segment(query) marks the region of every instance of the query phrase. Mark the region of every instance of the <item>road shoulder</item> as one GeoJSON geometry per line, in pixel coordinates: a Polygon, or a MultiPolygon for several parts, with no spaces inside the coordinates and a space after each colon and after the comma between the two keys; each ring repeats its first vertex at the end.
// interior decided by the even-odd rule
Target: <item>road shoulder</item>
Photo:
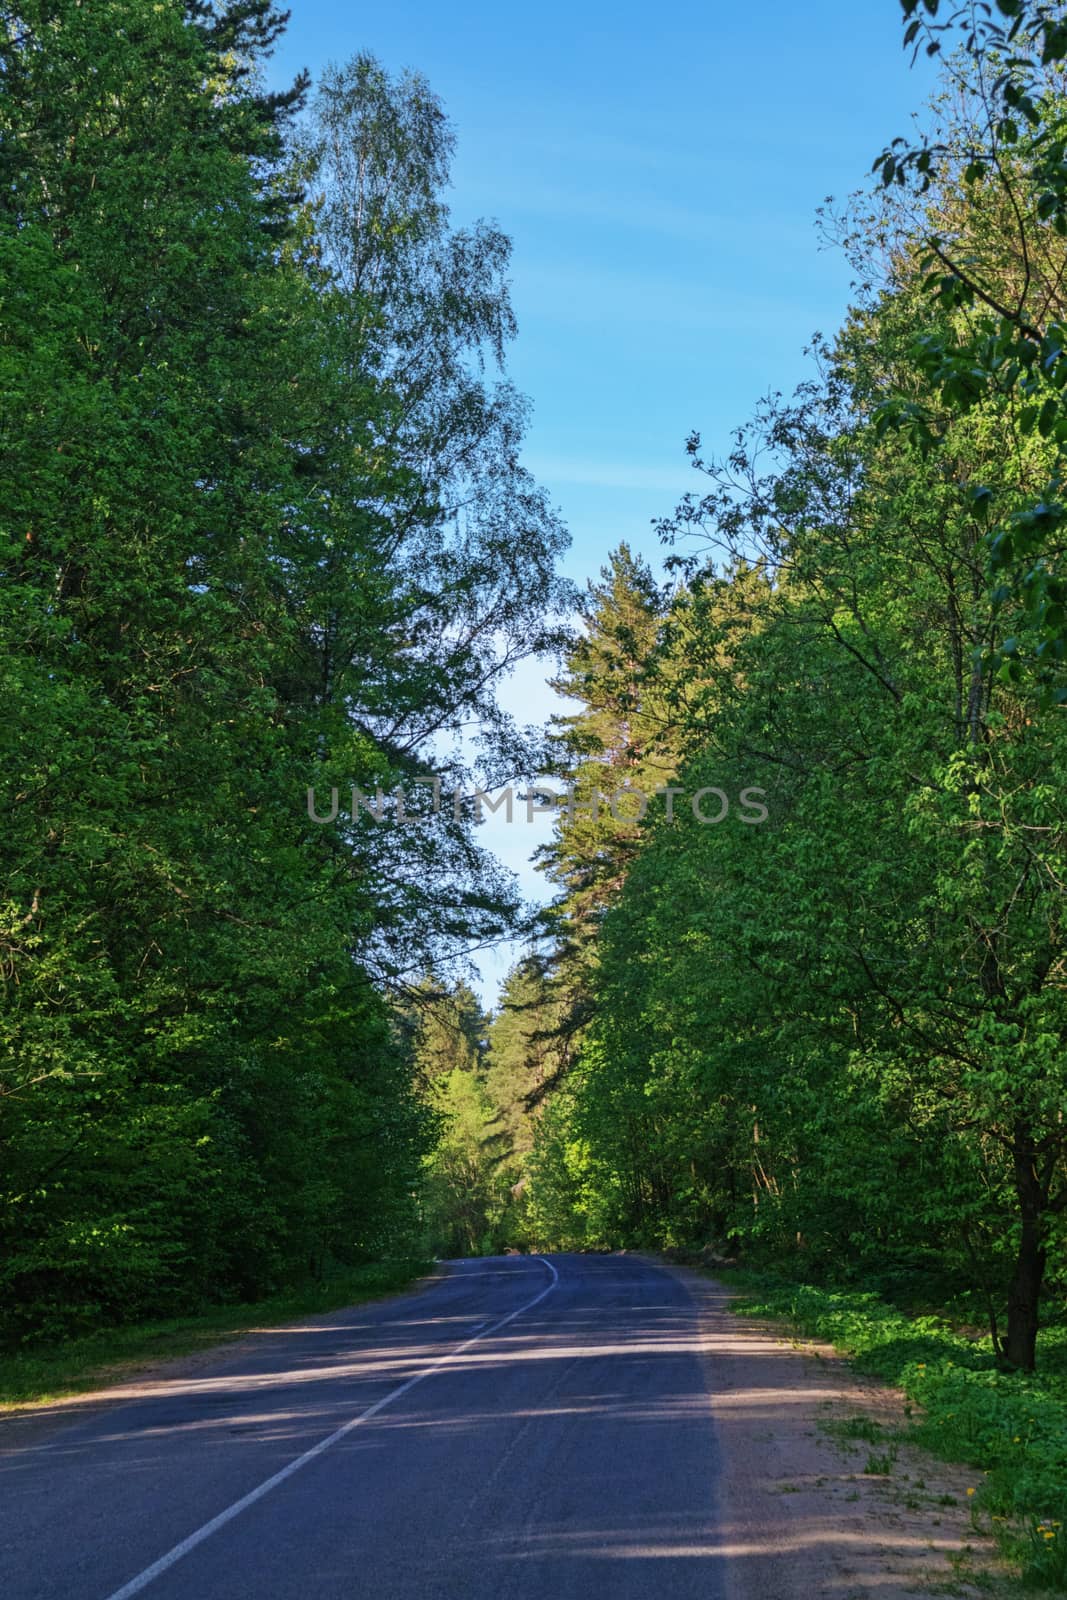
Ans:
{"type": "Polygon", "coordinates": [[[992,1541],[973,1526],[968,1492],[980,1482],[976,1469],[947,1464],[894,1436],[907,1425],[904,1394],[862,1379],[831,1346],[795,1337],[786,1325],[736,1314],[728,1308],[734,1295],[726,1285],[697,1271],[664,1261],[660,1263],[685,1282],[700,1310],[710,1400],[723,1464],[719,1492],[722,1537],[730,1553],[728,1600],[795,1600],[795,1596],[894,1599],[927,1595],[1008,1596],[1018,1592],[992,1541]]]}

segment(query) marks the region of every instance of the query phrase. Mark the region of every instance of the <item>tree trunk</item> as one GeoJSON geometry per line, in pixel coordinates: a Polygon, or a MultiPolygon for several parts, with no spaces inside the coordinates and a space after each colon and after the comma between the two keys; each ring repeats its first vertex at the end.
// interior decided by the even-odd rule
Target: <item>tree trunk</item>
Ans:
{"type": "Polygon", "coordinates": [[[1007,1335],[1004,1344],[1004,1358],[1012,1367],[1031,1372],[1035,1365],[1039,1299],[1046,1263],[1046,1251],[1044,1241],[1044,1193],[1036,1172],[1035,1154],[1030,1140],[1017,1133],[1014,1152],[1015,1184],[1021,1215],[1021,1233],[1015,1267],[1009,1291],[1007,1335]]]}

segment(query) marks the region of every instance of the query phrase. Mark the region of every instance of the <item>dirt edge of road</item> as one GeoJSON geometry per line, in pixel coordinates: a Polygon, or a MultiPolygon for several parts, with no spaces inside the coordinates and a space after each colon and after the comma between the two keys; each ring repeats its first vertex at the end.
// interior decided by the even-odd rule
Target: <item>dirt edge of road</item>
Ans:
{"type": "Polygon", "coordinates": [[[1015,1596],[1019,1585],[992,1542],[972,1521],[970,1494],[981,1480],[977,1469],[948,1464],[895,1436],[907,1429],[904,1394],[860,1377],[831,1345],[797,1338],[786,1324],[739,1315],[729,1308],[737,1294],[719,1280],[661,1258],[649,1257],[684,1281],[700,1309],[709,1394],[721,1451],[720,1533],[733,1554],[728,1585],[730,1600],[822,1600],[907,1600],[916,1596],[1015,1596]]]}

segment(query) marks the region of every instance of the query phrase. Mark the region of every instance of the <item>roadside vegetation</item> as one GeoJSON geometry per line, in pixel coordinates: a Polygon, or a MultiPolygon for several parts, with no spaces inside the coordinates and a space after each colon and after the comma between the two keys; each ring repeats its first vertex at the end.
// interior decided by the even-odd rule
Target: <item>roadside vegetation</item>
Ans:
{"type": "MultiPolygon", "coordinates": [[[[726,1271],[725,1280],[741,1291],[731,1308],[738,1314],[786,1319],[798,1333],[831,1343],[861,1372],[903,1390],[915,1407],[906,1436],[943,1459],[974,1467],[973,1510],[977,1522],[994,1534],[1007,1555],[1020,1565],[1025,1583],[1067,1592],[1067,1315],[1045,1329],[1036,1370],[1030,1374],[1006,1373],[997,1363],[987,1342],[972,1328],[963,1333],[948,1315],[901,1311],[871,1291],[818,1287],[748,1270],[726,1271]]],[[[876,1431],[871,1440],[882,1449],[886,1442],[876,1431]]]]}
{"type": "Polygon", "coordinates": [[[51,1343],[37,1340],[0,1355],[0,1411],[40,1404],[131,1380],[147,1364],[163,1362],[237,1339],[251,1331],[285,1325],[294,1318],[349,1307],[405,1290],[433,1268],[430,1261],[402,1259],[370,1263],[296,1290],[247,1303],[213,1308],[196,1315],[121,1324],[51,1343]]]}

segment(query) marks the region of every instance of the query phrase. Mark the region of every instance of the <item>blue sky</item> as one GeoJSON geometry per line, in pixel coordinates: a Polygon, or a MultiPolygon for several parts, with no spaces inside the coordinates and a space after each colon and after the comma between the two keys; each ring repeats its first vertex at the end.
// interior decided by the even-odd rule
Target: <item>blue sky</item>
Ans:
{"type": "MultiPolygon", "coordinates": [[[[806,373],[803,349],[815,331],[833,334],[849,301],[850,268],[838,252],[822,247],[815,226],[816,207],[864,185],[874,156],[891,137],[908,130],[932,83],[924,64],[912,71],[902,50],[898,0],[766,0],[752,4],[541,3],[535,7],[397,0],[365,10],[332,0],[291,0],[292,20],[271,64],[274,84],[368,49],[391,71],[422,70],[443,102],[459,136],[451,202],[456,223],[493,217],[513,239],[512,290],[520,334],[509,356],[510,375],[534,405],[524,460],[548,489],[573,534],[566,572],[583,583],[623,538],[658,565],[661,551],[649,524],[699,481],[686,462],[684,439],[695,428],[712,454],[724,452],[733,429],[769,389],[789,390],[806,373]]],[[[507,697],[529,721],[553,709],[541,668],[521,673],[507,697]]],[[[515,824],[495,841],[530,893],[540,881],[523,866],[531,830],[515,824]]],[[[503,957],[482,963],[487,993],[503,971],[503,957]]]]}

